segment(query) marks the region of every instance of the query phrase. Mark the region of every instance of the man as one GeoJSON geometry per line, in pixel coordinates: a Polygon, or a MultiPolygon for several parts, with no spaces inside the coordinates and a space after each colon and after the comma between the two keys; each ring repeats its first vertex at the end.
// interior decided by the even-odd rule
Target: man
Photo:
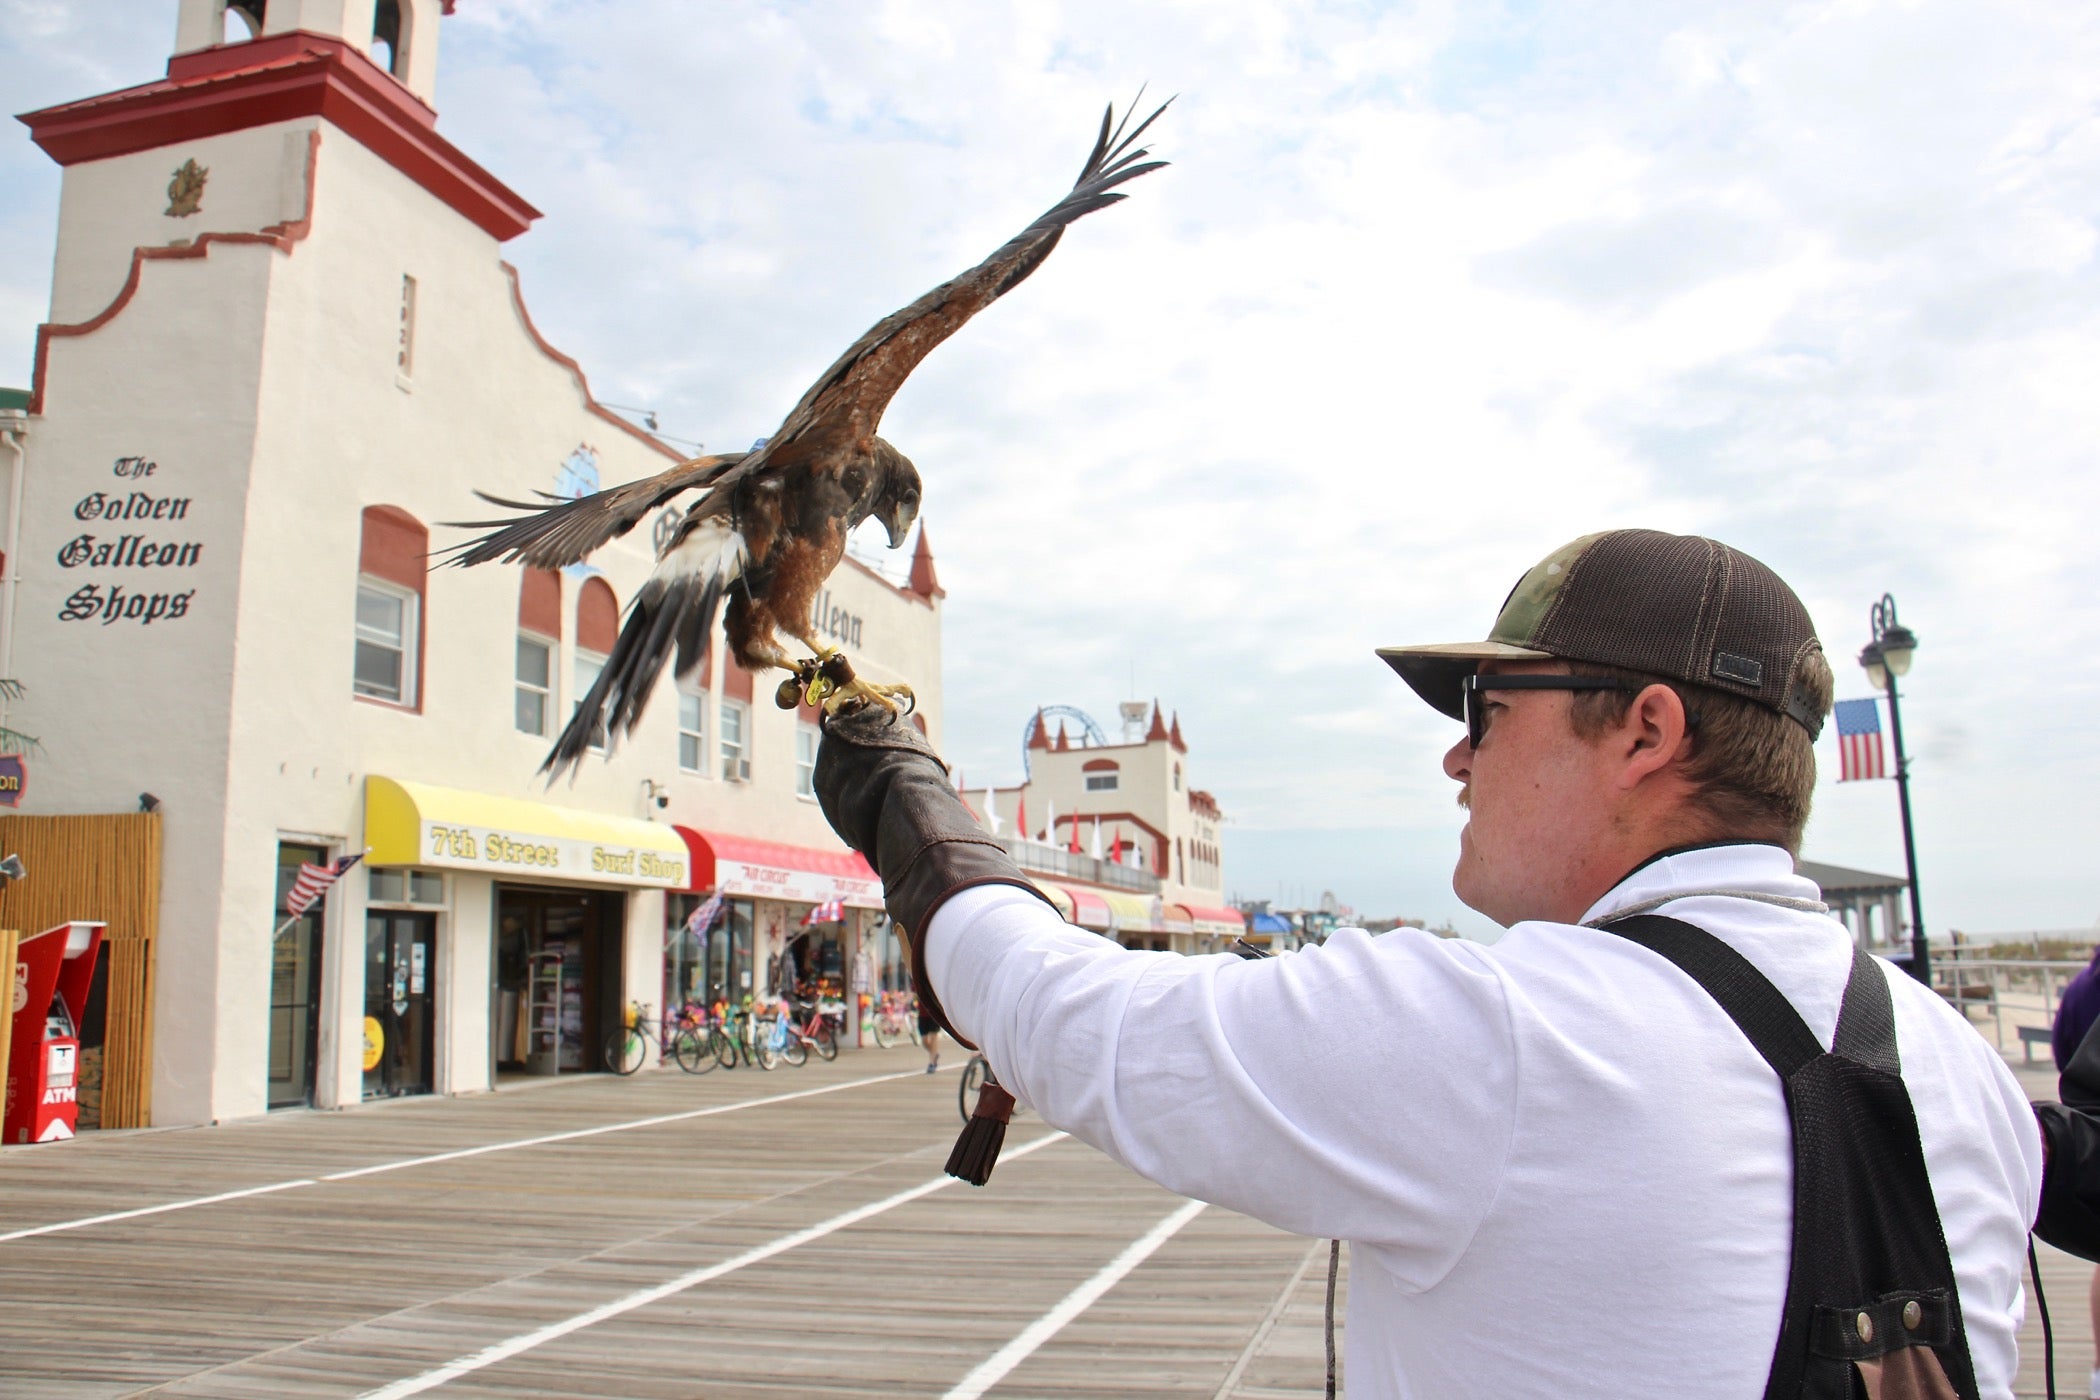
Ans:
{"type": "MultiPolygon", "coordinates": [[[[985,1052],[1000,1080],[1042,1116],[1165,1186],[1304,1234],[1352,1242],[1346,1366],[1352,1396],[1760,1396],[1775,1368],[1793,1252],[1793,1132],[1780,1078],[1711,995],[1664,957],[1600,924],[1657,912],[1711,933],[1776,986],[1827,1050],[1853,970],[1851,940],[1793,866],[1814,782],[1813,739],[1831,702],[1832,678],[1804,608],[1779,577],[1753,559],[1708,540],[1621,530],[1574,541],[1525,573],[1485,642],[1381,651],[1416,694],[1469,727],[1442,760],[1468,812],[1453,883],[1461,898],[1509,930],[1495,945],[1340,929],[1319,947],[1264,962],[1127,952],[1061,922],[961,808],[921,738],[875,714],[842,715],[820,751],[816,789],[832,822],[881,872],[892,913],[913,941],[922,1004],[985,1052]]],[[[2010,1396],[2023,1303],[2020,1269],[2040,1182],[2040,1138],[2022,1092],[1993,1050],[1929,990],[1869,959],[1887,985],[1896,1042],[1959,1302],[1952,1333],[1973,1360],[1976,1395],[2010,1396]]]]}

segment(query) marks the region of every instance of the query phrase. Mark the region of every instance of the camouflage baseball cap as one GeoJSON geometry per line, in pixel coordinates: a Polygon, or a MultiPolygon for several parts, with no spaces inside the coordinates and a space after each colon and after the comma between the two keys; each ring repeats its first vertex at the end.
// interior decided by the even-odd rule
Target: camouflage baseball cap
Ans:
{"type": "Polygon", "coordinates": [[[1429,705],[1454,718],[1463,718],[1462,680],[1488,660],[1566,660],[1621,667],[1742,696],[1796,720],[1814,737],[1821,732],[1824,716],[1802,682],[1802,663],[1821,648],[1806,609],[1785,582],[1758,560],[1710,539],[1631,529],[1586,535],[1554,551],[1522,577],[1505,601],[1486,641],[1377,649],[1379,654],[1429,705]]]}

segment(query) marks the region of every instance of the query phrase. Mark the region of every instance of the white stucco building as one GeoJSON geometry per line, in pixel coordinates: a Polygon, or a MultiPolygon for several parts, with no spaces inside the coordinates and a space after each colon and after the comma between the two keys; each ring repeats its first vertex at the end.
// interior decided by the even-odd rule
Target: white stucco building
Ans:
{"type": "MultiPolygon", "coordinates": [[[[849,917],[825,930],[819,969],[836,975],[880,906],[876,884],[831,833],[805,790],[817,732],[715,651],[703,684],[659,690],[635,739],[550,792],[534,773],[651,564],[650,525],[560,577],[503,566],[425,571],[423,555],[463,537],[434,523],[489,513],[470,492],[575,491],[651,475],[682,455],[594,402],[581,371],[537,334],[502,246],[538,217],[525,200],[445,140],[430,106],[444,0],[182,0],[166,78],[24,116],[33,139],[65,169],[48,325],[41,327],[7,560],[12,666],[29,690],[8,721],[42,741],[24,813],[129,812],[157,800],[166,833],[152,999],[151,1121],[178,1125],[400,1092],[480,1090],[505,1068],[594,1068],[595,1039],[628,1002],[762,990],[766,966],[814,903],[842,898],[849,917]],[[298,865],[370,850],[315,915],[284,925],[283,896],[298,865]],[[677,931],[687,911],[713,889],[731,898],[728,920],[703,949],[677,931]],[[567,1031],[558,1056],[531,1037],[535,998],[567,1031]]],[[[872,680],[909,682],[939,739],[941,593],[923,535],[904,588],[849,560],[833,577],[820,620],[872,680]]]]}
{"type": "Polygon", "coordinates": [[[1079,720],[1077,740],[1063,718],[1039,711],[1028,727],[1026,782],[964,793],[1028,872],[1073,922],[1111,935],[1128,946],[1182,952],[1211,952],[1245,932],[1244,916],[1226,903],[1220,837],[1223,814],[1214,795],[1195,786],[1178,714],[1168,720],[1155,700],[1149,709],[1135,701],[1122,707],[1126,728],[1116,743],[1079,712],[1058,707],[1079,720]]]}

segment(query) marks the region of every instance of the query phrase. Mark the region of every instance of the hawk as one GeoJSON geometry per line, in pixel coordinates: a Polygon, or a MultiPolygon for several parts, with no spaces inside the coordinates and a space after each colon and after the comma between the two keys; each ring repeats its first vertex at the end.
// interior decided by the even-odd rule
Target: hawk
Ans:
{"type": "Polygon", "coordinates": [[[590,746],[632,732],[662,671],[675,653],[677,676],[692,674],[706,660],[715,616],[727,598],[723,630],[733,657],[749,671],[780,667],[793,673],[779,688],[783,708],[807,699],[830,706],[865,700],[899,710],[910,701],[907,687],[878,687],[856,678],[844,656],[817,641],[811,611],[821,585],[843,558],[849,532],[871,516],[882,523],[892,549],[902,546],[921,506],[921,481],[911,460],[876,434],[883,412],[910,373],[934,348],[1043,263],[1073,220],[1128,197],[1116,187],[1165,165],[1138,142],[1172,99],[1132,127],[1109,107],[1086,163],[1070,191],[980,263],[877,323],[824,372],[770,437],[749,452],[698,456],[648,478],[552,505],[476,495],[523,515],[446,524],[489,532],[453,548],[452,565],[505,561],[552,570],[581,561],[665,503],[689,491],[702,490],[659,551],[654,571],[634,597],[610,657],[541,766],[551,780],[579,764],[590,746]],[[785,650],[782,637],[801,643],[811,654],[799,659],[785,650]]]}

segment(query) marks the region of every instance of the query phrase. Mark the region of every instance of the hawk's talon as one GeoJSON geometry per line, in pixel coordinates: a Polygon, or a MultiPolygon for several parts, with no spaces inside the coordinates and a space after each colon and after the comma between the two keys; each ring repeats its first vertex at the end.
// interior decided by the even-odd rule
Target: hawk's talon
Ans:
{"type": "Polygon", "coordinates": [[[887,711],[893,718],[909,714],[916,708],[915,696],[907,685],[881,686],[856,678],[837,686],[835,693],[825,699],[823,707],[827,715],[836,715],[843,710],[863,704],[874,704],[887,711]]]}

